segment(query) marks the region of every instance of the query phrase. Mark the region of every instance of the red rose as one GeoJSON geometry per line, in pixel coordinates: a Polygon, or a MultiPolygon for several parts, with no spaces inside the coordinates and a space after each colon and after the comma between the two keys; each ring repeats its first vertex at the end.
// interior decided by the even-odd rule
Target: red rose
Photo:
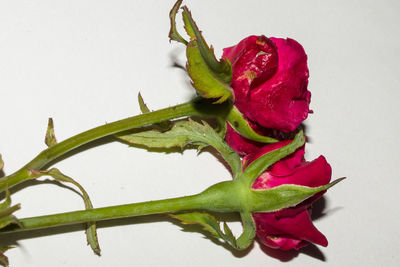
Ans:
{"type": "MultiPolygon", "coordinates": [[[[296,129],[308,116],[311,93],[307,89],[308,80],[309,74],[307,64],[307,57],[302,46],[293,39],[271,38],[269,39],[264,36],[251,36],[246,38],[235,46],[223,49],[223,57],[228,58],[232,62],[233,74],[231,86],[233,88],[235,96],[235,106],[244,114],[255,129],[262,133],[270,128],[285,132],[290,132],[296,129]]],[[[230,128],[227,133],[227,142],[229,143],[229,138],[241,139],[229,136],[237,134],[230,128]]],[[[242,154],[249,153],[248,149],[245,151],[236,150],[242,154]]],[[[249,141],[242,138],[241,143],[249,141]]],[[[240,146],[237,142],[233,147],[240,146]]],[[[255,151],[250,149],[251,152],[255,151]]]]}
{"type": "MultiPolygon", "coordinates": [[[[318,244],[326,247],[328,243],[324,235],[318,231],[312,223],[310,216],[313,202],[323,194],[320,193],[294,207],[281,210],[276,212],[266,213],[253,213],[253,217],[255,221],[257,229],[257,235],[262,244],[272,248],[278,248],[283,250],[296,249],[307,246],[308,242],[318,244]]],[[[257,178],[252,187],[254,189],[263,189],[272,188],[284,184],[290,184],[301,185],[311,187],[316,187],[328,184],[331,178],[331,167],[322,155],[313,161],[309,162],[304,160],[304,146],[295,152],[284,159],[276,163],[259,177],[257,178]]],[[[245,166],[264,154],[284,146],[290,142],[289,140],[272,144],[264,147],[256,153],[247,155],[244,159],[245,166]]]]}

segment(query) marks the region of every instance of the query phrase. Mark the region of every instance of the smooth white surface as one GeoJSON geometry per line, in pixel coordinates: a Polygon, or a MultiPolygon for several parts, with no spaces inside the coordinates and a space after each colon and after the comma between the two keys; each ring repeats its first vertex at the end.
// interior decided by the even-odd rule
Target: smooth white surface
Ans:
{"type": "MultiPolygon", "coordinates": [[[[347,180],[328,192],[325,197],[324,216],[314,222],[330,241],[328,248],[311,248],[280,260],[263,252],[257,243],[248,254],[235,256],[228,250],[211,242],[196,232],[182,232],[181,228],[160,217],[121,221],[125,225],[98,229],[103,257],[94,256],[87,245],[82,230],[47,236],[23,235],[18,237],[19,248],[8,251],[12,266],[297,266],[396,266],[400,260],[399,201],[399,149],[398,140],[400,113],[398,107],[400,96],[400,50],[399,25],[400,1],[271,1],[194,0],[186,2],[209,43],[213,44],[217,53],[251,34],[294,38],[303,45],[309,57],[310,78],[309,89],[313,93],[311,106],[315,113],[309,117],[306,124],[311,143],[306,147],[309,161],[323,153],[332,165],[334,178],[348,176],[347,180]]],[[[175,59],[184,64],[184,50],[181,44],[169,44],[167,36],[169,28],[168,12],[175,1],[98,1],[43,1],[0,1],[0,112],[1,116],[0,149],[5,165],[4,172],[9,175],[45,148],[43,141],[48,117],[54,117],[56,137],[61,140],[89,128],[140,113],[136,99],[139,90],[152,110],[186,101],[192,94],[186,75],[179,69],[170,67],[175,59]]],[[[118,143],[110,143],[87,150],[54,165],[81,182],[90,194],[95,207],[171,197],[195,193],[216,182],[230,177],[228,171],[208,153],[198,155],[193,151],[168,155],[133,149],[118,143]]],[[[70,191],[50,184],[41,184],[20,190],[13,195],[14,203],[23,203],[17,215],[23,217],[73,210],[82,208],[81,198],[70,191]]],[[[237,233],[241,227],[235,223],[237,233]]]]}

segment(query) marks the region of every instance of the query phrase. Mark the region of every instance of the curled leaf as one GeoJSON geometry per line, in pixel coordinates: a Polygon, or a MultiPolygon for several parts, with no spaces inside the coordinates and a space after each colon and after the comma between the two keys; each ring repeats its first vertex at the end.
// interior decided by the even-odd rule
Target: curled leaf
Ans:
{"type": "MultiPolygon", "coordinates": [[[[66,176],[57,169],[53,168],[49,170],[30,170],[31,176],[33,178],[38,178],[45,175],[53,177],[56,181],[70,183],[74,185],[81,191],[85,206],[85,209],[94,209],[89,196],[86,191],[80,184],[70,177],[66,176]]],[[[95,222],[88,222],[87,224],[86,233],[87,241],[90,246],[95,254],[100,255],[101,251],[98,241],[97,232],[97,228],[95,222]]]]}
{"type": "Polygon", "coordinates": [[[215,238],[224,240],[226,242],[234,248],[240,250],[245,249],[250,246],[254,239],[255,235],[255,225],[250,213],[240,213],[243,221],[243,226],[244,230],[240,237],[236,239],[226,222],[223,222],[223,230],[221,230],[220,223],[215,217],[207,213],[201,212],[191,212],[193,213],[174,214],[170,216],[179,220],[183,224],[196,224],[202,226],[203,230],[208,232],[215,238]]]}
{"type": "Polygon", "coordinates": [[[247,247],[243,247],[239,246],[237,240],[229,227],[224,221],[223,224],[223,230],[221,230],[220,223],[215,217],[207,213],[201,212],[191,212],[193,213],[174,214],[170,216],[176,219],[180,220],[181,223],[186,225],[191,224],[196,224],[202,226],[202,229],[206,231],[211,234],[213,238],[221,239],[236,249],[244,249],[248,247],[254,239],[255,233],[253,237],[250,242],[246,242],[247,247]]]}
{"type": "Polygon", "coordinates": [[[169,14],[170,22],[170,29],[168,37],[169,35],[170,40],[174,40],[178,42],[180,42],[186,45],[187,43],[187,42],[179,33],[176,28],[176,15],[181,5],[183,0],[178,0],[174,5],[169,14]]]}
{"type": "Polygon", "coordinates": [[[207,213],[195,212],[191,212],[193,213],[171,214],[170,216],[176,219],[180,220],[181,223],[186,225],[193,224],[197,224],[202,226],[203,230],[207,231],[208,232],[215,238],[220,238],[222,232],[221,231],[219,223],[214,216],[211,215],[207,213]]]}
{"type": "Polygon", "coordinates": [[[250,212],[242,212],[240,213],[241,217],[243,226],[243,232],[239,237],[237,240],[237,246],[241,249],[245,249],[249,247],[252,243],[256,235],[256,228],[255,223],[252,216],[250,212]]]}

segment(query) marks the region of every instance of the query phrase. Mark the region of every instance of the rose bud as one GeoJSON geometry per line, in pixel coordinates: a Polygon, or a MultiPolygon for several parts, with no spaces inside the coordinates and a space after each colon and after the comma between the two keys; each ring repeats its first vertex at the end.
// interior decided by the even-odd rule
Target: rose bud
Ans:
{"type": "MultiPolygon", "coordinates": [[[[276,212],[262,213],[253,213],[253,217],[255,221],[256,225],[257,236],[261,243],[272,248],[278,248],[283,250],[298,249],[305,246],[309,243],[313,243],[327,247],[328,242],[324,235],[318,231],[312,223],[310,215],[311,215],[312,203],[320,197],[324,193],[319,193],[297,205],[295,207],[287,208],[276,212]]],[[[260,176],[256,180],[252,186],[253,189],[266,189],[285,184],[292,184],[312,187],[316,187],[328,184],[331,178],[331,167],[322,155],[313,161],[309,162],[305,161],[304,156],[304,146],[294,153],[274,164],[260,176]]],[[[243,158],[245,166],[264,154],[288,144],[291,141],[287,140],[265,146],[256,153],[250,154],[243,158]]]]}

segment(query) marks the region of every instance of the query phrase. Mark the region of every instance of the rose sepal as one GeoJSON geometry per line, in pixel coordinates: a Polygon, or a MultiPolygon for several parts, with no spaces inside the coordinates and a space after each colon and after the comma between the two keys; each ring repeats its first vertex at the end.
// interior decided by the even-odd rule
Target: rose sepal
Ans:
{"type": "Polygon", "coordinates": [[[323,186],[315,187],[310,187],[297,185],[287,184],[268,189],[251,189],[250,197],[250,201],[248,202],[249,208],[254,212],[274,212],[288,207],[292,207],[302,202],[308,198],[316,194],[329,189],[341,181],[345,179],[345,177],[339,178],[328,184],[323,186]]]}
{"type": "Polygon", "coordinates": [[[249,123],[245,118],[243,114],[238,110],[236,106],[232,105],[232,106],[227,114],[225,118],[226,122],[238,133],[242,136],[248,139],[259,142],[264,143],[273,143],[278,142],[278,140],[274,138],[266,136],[261,135],[254,131],[251,127],[249,123]]]}
{"type": "Polygon", "coordinates": [[[248,165],[244,171],[243,175],[240,179],[245,180],[249,188],[259,176],[272,165],[282,159],[296,151],[299,148],[304,145],[306,138],[304,134],[302,129],[299,129],[292,142],[278,149],[276,149],[265,154],[258,158],[248,165]]]}
{"type": "Polygon", "coordinates": [[[170,11],[170,21],[171,25],[169,34],[170,40],[174,40],[183,44],[186,45],[186,51],[187,63],[186,68],[188,73],[191,78],[193,86],[202,97],[214,99],[214,103],[217,104],[221,103],[229,99],[233,101],[234,97],[233,91],[230,86],[232,79],[232,67],[230,62],[226,59],[217,60],[214,53],[214,49],[207,44],[205,40],[192,17],[190,12],[186,6],[182,7],[183,11],[182,14],[185,30],[191,40],[187,41],[178,33],[176,26],[176,16],[180,6],[181,6],[182,0],[178,0],[170,11]]]}

